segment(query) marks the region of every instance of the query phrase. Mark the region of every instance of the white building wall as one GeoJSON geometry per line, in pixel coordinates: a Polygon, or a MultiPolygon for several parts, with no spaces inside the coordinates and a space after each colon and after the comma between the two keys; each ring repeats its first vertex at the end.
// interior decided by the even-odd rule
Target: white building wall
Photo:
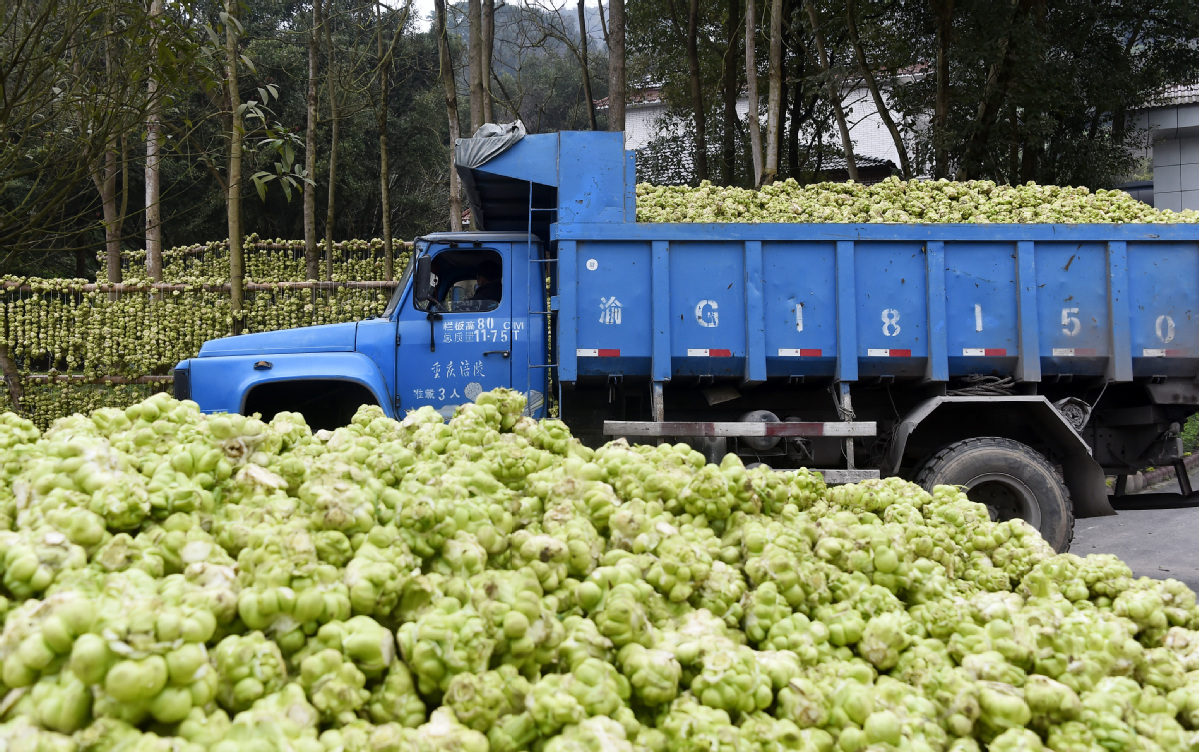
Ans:
{"type": "Polygon", "coordinates": [[[1140,112],[1133,121],[1133,126],[1147,132],[1148,151],[1152,154],[1153,185],[1152,205],[1156,208],[1178,211],[1186,209],[1199,210],[1199,86],[1172,88],[1156,106],[1140,112]]]}
{"type": "MultiPolygon", "coordinates": [[[[1154,208],[1178,211],[1185,209],[1199,210],[1199,133],[1188,134],[1179,130],[1169,134],[1177,137],[1155,140],[1153,146],[1154,208]]],[[[1195,106],[1195,114],[1199,116],[1199,106],[1195,106]]]]}
{"type": "Polygon", "coordinates": [[[625,134],[625,148],[631,150],[640,149],[656,138],[663,134],[659,132],[659,120],[666,111],[666,103],[658,101],[653,103],[631,104],[626,106],[625,134]]]}
{"type": "MultiPolygon", "coordinates": [[[[852,90],[845,99],[846,118],[850,125],[850,132],[855,154],[890,161],[897,166],[900,164],[899,155],[893,139],[877,109],[872,97],[865,88],[852,90]]],[[[893,113],[892,117],[899,117],[893,113]]]]}
{"type": "MultiPolygon", "coordinates": [[[[625,149],[638,150],[659,137],[665,135],[676,135],[683,132],[683,123],[676,125],[674,133],[664,133],[660,127],[660,120],[667,111],[667,105],[663,100],[650,103],[629,104],[626,108],[625,149]]],[[[747,117],[749,109],[747,98],[743,97],[737,101],[737,113],[742,120],[747,117]]]]}

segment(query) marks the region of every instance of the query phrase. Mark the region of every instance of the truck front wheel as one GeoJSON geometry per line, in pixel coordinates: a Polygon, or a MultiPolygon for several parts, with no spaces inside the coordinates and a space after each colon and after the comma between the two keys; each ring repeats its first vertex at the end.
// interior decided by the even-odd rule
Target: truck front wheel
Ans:
{"type": "Polygon", "coordinates": [[[916,475],[915,483],[929,490],[938,485],[962,486],[971,500],[986,505],[993,520],[1023,519],[1031,524],[1058,553],[1068,550],[1072,537],[1074,520],[1068,492],[1053,466],[1040,454],[1023,443],[1001,437],[986,437],[964,440],[947,446],[931,458],[916,475]]]}

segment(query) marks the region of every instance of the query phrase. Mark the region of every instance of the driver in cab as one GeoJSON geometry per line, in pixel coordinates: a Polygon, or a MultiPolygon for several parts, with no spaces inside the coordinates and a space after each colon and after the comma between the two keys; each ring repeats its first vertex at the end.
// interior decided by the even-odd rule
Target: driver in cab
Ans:
{"type": "Polygon", "coordinates": [[[501,267],[499,263],[491,260],[481,263],[477,270],[477,286],[469,301],[486,301],[497,304],[502,299],[502,290],[501,267]]]}

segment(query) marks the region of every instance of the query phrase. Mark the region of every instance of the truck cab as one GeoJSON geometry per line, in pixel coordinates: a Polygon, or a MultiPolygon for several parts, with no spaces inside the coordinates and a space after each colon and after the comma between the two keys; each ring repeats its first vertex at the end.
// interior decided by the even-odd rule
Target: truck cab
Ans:
{"type": "Polygon", "coordinates": [[[563,133],[524,135],[523,128],[492,138],[460,139],[455,160],[477,224],[486,232],[435,233],[416,240],[413,256],[382,316],[358,322],[228,337],[205,343],[196,357],[181,362],[176,369],[176,396],[195,400],[205,412],[260,413],[265,419],[283,410],[301,412],[315,429],[345,425],[360,404],[378,404],[388,416],[401,416],[410,409],[431,406],[446,416],[480,392],[504,385],[527,394],[529,415],[543,417],[551,391],[559,384],[556,359],[550,357],[550,309],[557,301],[557,263],[552,228],[562,224],[623,224],[635,221],[635,172],[633,155],[623,150],[623,133],[563,133]],[[474,300],[480,268],[499,264],[499,299],[474,300]]]}
{"type": "Polygon", "coordinates": [[[393,411],[401,416],[407,410],[431,405],[448,419],[457,405],[473,400],[479,393],[503,386],[522,392],[528,397],[526,414],[540,418],[545,412],[549,373],[546,361],[546,275],[539,273],[542,242],[531,234],[503,233],[441,233],[418,239],[413,259],[384,316],[395,325],[396,359],[393,411]]]}
{"type": "Polygon", "coordinates": [[[413,256],[384,312],[376,319],[291,330],[248,334],[206,342],[197,357],[181,362],[176,369],[176,396],[196,400],[205,412],[260,413],[265,420],[284,409],[303,413],[313,429],[343,426],[361,404],[378,404],[388,416],[401,416],[408,410],[430,406],[448,418],[459,404],[472,401],[479,393],[503,386],[521,391],[528,397],[527,415],[540,418],[545,414],[550,370],[547,366],[546,277],[541,271],[542,242],[531,234],[511,232],[479,233],[437,233],[417,239],[413,256]]]}

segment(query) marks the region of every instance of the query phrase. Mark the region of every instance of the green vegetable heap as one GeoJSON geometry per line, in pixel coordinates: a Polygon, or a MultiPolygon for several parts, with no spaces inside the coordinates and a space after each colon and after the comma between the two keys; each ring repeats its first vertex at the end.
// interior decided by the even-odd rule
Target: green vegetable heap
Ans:
{"type": "Polygon", "coordinates": [[[987,181],[902,181],[894,176],[872,186],[854,183],[824,183],[802,186],[790,179],[755,190],[715,186],[704,180],[698,187],[637,185],[637,220],[643,222],[846,223],[1176,223],[1199,222],[1199,212],[1157,210],[1123,191],[1031,184],[1009,186],[987,181]]]}
{"type": "Polygon", "coordinates": [[[0,415],[0,749],[34,752],[518,752],[710,752],[1160,751],[1199,750],[1199,614],[1194,593],[1176,581],[1138,580],[1116,557],[1057,555],[1022,521],[996,523],[954,487],[929,493],[898,479],[828,489],[817,474],[747,469],[733,457],[713,466],[686,445],[583,447],[560,422],[522,418],[523,397],[501,389],[460,408],[448,424],[427,407],[396,421],[367,406],[342,430],[313,434],[297,414],[281,413],[267,423],[242,416],[201,416],[195,404],[158,395],[136,405],[63,418],[44,433],[11,414],[0,415]]]}

